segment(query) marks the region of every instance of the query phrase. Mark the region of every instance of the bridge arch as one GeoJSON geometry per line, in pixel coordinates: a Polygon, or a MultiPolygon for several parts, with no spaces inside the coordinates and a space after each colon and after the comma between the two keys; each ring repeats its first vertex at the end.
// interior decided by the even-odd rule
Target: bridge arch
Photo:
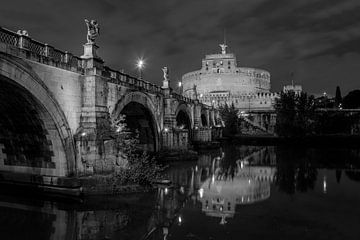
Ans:
{"type": "Polygon", "coordinates": [[[193,127],[192,115],[190,109],[185,103],[181,103],[177,108],[175,114],[176,120],[176,124],[178,127],[182,126],[183,128],[191,130],[193,127]]]}
{"type": "Polygon", "coordinates": [[[144,150],[152,152],[158,151],[160,148],[160,121],[155,105],[151,99],[146,93],[138,92],[131,92],[122,97],[117,103],[111,115],[112,119],[117,118],[121,114],[126,115],[126,122],[127,126],[131,129],[137,129],[139,132],[140,144],[144,150]]]}
{"type": "Polygon", "coordinates": [[[0,54],[0,116],[0,149],[0,170],[6,171],[54,176],[69,176],[75,173],[75,145],[67,119],[60,106],[51,92],[40,78],[25,61],[5,54],[0,54]]]}
{"type": "Polygon", "coordinates": [[[201,112],[201,125],[204,127],[209,126],[208,117],[208,112],[204,109],[202,109],[201,112]]]}

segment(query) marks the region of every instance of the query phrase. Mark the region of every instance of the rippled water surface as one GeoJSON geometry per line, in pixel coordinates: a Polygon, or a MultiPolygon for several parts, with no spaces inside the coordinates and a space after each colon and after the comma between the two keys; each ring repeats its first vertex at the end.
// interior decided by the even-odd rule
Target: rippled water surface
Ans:
{"type": "Polygon", "coordinates": [[[333,148],[329,149],[298,148],[265,146],[245,146],[227,145],[221,149],[200,154],[197,162],[174,162],[167,171],[168,178],[175,184],[170,187],[160,187],[153,193],[127,195],[123,196],[88,198],[80,202],[55,202],[50,200],[23,198],[19,196],[0,195],[0,227],[1,239],[222,239],[360,239],[360,149],[333,148]]]}

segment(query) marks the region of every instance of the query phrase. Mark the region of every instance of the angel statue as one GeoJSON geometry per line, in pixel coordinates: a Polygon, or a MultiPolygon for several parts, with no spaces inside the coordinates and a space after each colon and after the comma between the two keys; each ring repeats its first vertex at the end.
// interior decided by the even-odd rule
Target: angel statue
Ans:
{"type": "Polygon", "coordinates": [[[162,68],[163,72],[164,81],[168,81],[169,79],[169,69],[166,67],[164,67],[162,68]]]}
{"type": "Polygon", "coordinates": [[[221,48],[221,52],[222,54],[226,54],[226,48],[229,47],[225,44],[219,44],[219,45],[221,48]]]}
{"type": "Polygon", "coordinates": [[[87,26],[87,43],[95,43],[95,39],[99,34],[100,36],[99,28],[100,30],[99,25],[96,20],[90,20],[85,19],[85,22],[87,26]]]}

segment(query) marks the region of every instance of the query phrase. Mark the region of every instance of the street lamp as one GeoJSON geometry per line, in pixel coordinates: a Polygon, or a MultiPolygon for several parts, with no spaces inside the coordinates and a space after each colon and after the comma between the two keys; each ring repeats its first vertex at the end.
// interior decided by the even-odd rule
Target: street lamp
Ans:
{"type": "Polygon", "coordinates": [[[178,90],[181,95],[182,93],[181,91],[182,83],[180,80],[178,83],[178,90]]]}
{"type": "Polygon", "coordinates": [[[138,59],[136,66],[137,66],[139,74],[139,79],[142,79],[143,78],[142,74],[143,75],[142,71],[144,67],[145,63],[143,59],[138,59]]]}

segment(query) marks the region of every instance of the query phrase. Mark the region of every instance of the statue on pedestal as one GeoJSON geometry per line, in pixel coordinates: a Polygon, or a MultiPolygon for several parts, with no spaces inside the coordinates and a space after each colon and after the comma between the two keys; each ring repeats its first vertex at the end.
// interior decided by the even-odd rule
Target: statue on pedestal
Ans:
{"type": "Polygon", "coordinates": [[[167,89],[168,87],[169,89],[169,69],[167,67],[163,67],[162,69],[163,73],[163,79],[164,77],[163,84],[163,88],[167,89]]]}
{"type": "Polygon", "coordinates": [[[219,44],[219,45],[221,48],[221,52],[222,54],[226,54],[226,48],[228,47],[225,43],[223,44],[219,44]]]}
{"type": "Polygon", "coordinates": [[[100,31],[99,25],[96,20],[90,20],[85,19],[85,22],[87,26],[87,43],[90,44],[94,44],[95,42],[96,37],[100,35],[100,31]]]}
{"type": "Polygon", "coordinates": [[[164,81],[168,81],[169,79],[169,69],[167,67],[163,67],[162,69],[163,73],[164,81]]]}

